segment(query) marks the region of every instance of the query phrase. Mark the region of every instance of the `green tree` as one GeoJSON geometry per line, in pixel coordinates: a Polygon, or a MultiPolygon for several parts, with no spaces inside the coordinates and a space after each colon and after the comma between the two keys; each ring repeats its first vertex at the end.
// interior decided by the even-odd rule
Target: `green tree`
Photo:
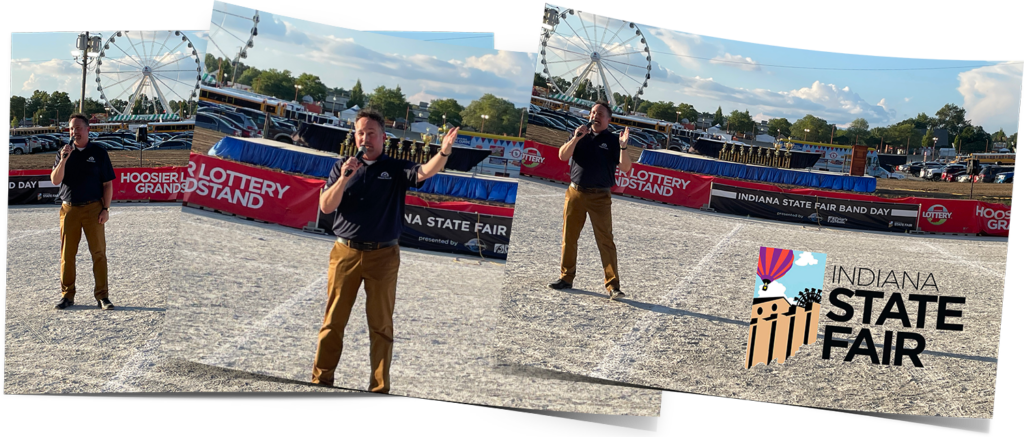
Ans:
{"type": "Polygon", "coordinates": [[[865,118],[857,118],[851,122],[850,127],[846,131],[846,135],[856,142],[860,142],[868,136],[870,128],[869,124],[865,118]]]}
{"type": "MultiPolygon", "coordinates": [[[[88,115],[99,113],[104,113],[105,109],[104,104],[92,98],[86,98],[84,108],[82,112],[88,115]]],[[[77,113],[79,106],[79,101],[77,100],[72,102],[72,106],[77,113]]]]}
{"type": "Polygon", "coordinates": [[[454,126],[462,126],[462,118],[461,113],[465,108],[454,99],[448,99],[436,99],[431,101],[430,106],[430,113],[428,117],[428,122],[436,126],[442,126],[443,120],[447,120],[448,123],[454,126]]]}
{"type": "Polygon", "coordinates": [[[543,76],[538,73],[535,72],[534,77],[533,86],[547,88],[547,83],[543,76]]]}
{"type": "Polygon", "coordinates": [[[789,137],[792,124],[785,118],[780,117],[772,119],[768,122],[768,130],[770,135],[782,137],[789,137]]]}
{"type": "Polygon", "coordinates": [[[712,124],[713,125],[723,126],[725,122],[725,118],[722,111],[721,107],[720,105],[714,114],[712,124]]]}
{"type": "Polygon", "coordinates": [[[479,131],[481,122],[484,126],[483,132],[497,134],[517,135],[520,126],[521,114],[510,101],[499,98],[491,94],[485,94],[480,99],[472,101],[461,113],[464,125],[479,131]],[[482,120],[481,114],[490,116],[487,120],[482,120]]]}
{"type": "Polygon", "coordinates": [[[650,104],[646,111],[648,118],[658,119],[669,122],[674,122],[677,117],[675,105],[671,102],[665,102],[661,101],[650,104]]]}
{"type": "Polygon", "coordinates": [[[934,137],[934,133],[932,129],[928,128],[925,133],[922,137],[919,145],[923,148],[928,148],[933,146],[934,142],[933,137],[934,137]]]}
{"type": "Polygon", "coordinates": [[[687,103],[681,103],[676,107],[676,111],[681,112],[678,115],[679,120],[681,121],[685,119],[691,123],[696,122],[700,115],[700,113],[691,105],[687,103]]]}
{"type": "Polygon", "coordinates": [[[367,107],[375,109],[381,113],[386,119],[395,120],[399,118],[405,118],[409,105],[399,85],[395,89],[390,89],[384,86],[378,86],[368,97],[367,107]]]}
{"type": "Polygon", "coordinates": [[[261,74],[260,70],[254,67],[249,67],[242,72],[236,79],[236,83],[237,83],[249,86],[253,86],[253,81],[261,74]]]}
{"type": "Polygon", "coordinates": [[[294,83],[302,87],[299,91],[300,97],[307,95],[311,97],[314,101],[319,102],[323,101],[326,97],[327,91],[327,87],[322,82],[318,76],[305,73],[301,73],[294,83]]]}
{"type": "Polygon", "coordinates": [[[752,131],[754,123],[748,111],[740,112],[737,110],[733,110],[730,114],[727,120],[728,130],[732,132],[746,133],[752,131]]]}
{"type": "Polygon", "coordinates": [[[809,114],[793,123],[790,129],[793,137],[797,139],[816,142],[828,141],[832,132],[831,126],[825,120],[809,114]]]}
{"type": "Polygon", "coordinates": [[[941,109],[936,112],[936,116],[938,127],[946,128],[950,135],[954,136],[959,134],[963,129],[971,124],[971,120],[966,120],[965,116],[966,110],[954,104],[946,104],[941,109]]]}
{"type": "Polygon", "coordinates": [[[49,99],[49,93],[39,90],[35,90],[26,102],[25,111],[34,119],[37,113],[45,107],[49,99]]]}
{"type": "Polygon", "coordinates": [[[284,100],[292,100],[295,95],[295,82],[289,70],[279,71],[275,69],[269,69],[261,72],[254,80],[254,91],[260,94],[269,95],[284,100]]]}
{"type": "Polygon", "coordinates": [[[219,62],[217,57],[210,53],[207,53],[204,58],[204,62],[205,68],[207,73],[211,73],[217,70],[219,62]]]}
{"type": "Polygon", "coordinates": [[[70,114],[78,111],[78,107],[73,104],[67,92],[56,91],[51,94],[47,104],[48,107],[52,108],[55,112],[55,118],[67,118],[70,114]]]}
{"type": "MultiPolygon", "coordinates": [[[[18,96],[10,96],[10,114],[14,117],[19,117],[23,118],[27,116],[27,112],[26,105],[28,100],[24,97],[18,96]]],[[[17,122],[12,122],[12,126],[17,126],[17,122]]]]}
{"type": "Polygon", "coordinates": [[[357,79],[356,83],[353,87],[350,92],[350,98],[346,104],[346,108],[350,108],[357,105],[361,108],[365,106],[366,102],[366,97],[364,93],[361,81],[357,79]]]}

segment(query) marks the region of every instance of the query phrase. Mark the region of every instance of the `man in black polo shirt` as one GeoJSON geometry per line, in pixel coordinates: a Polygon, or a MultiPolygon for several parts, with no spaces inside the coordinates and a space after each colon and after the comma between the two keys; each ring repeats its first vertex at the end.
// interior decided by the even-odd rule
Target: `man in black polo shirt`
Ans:
{"type": "Polygon", "coordinates": [[[109,220],[109,208],[112,198],[112,182],[115,176],[111,162],[105,149],[89,141],[89,122],[85,114],[77,113],[70,116],[69,123],[71,141],[59,152],[50,176],[52,184],[59,185],[59,197],[62,201],[60,212],[61,253],[60,274],[62,297],[55,309],[66,309],[74,304],[76,271],[75,260],[83,231],[86,237],[92,258],[95,281],[94,295],[101,309],[114,309],[108,297],[107,264],[105,245],[104,224],[109,220]]]}
{"type": "Polygon", "coordinates": [[[578,126],[571,139],[559,148],[559,160],[570,161],[570,175],[571,183],[566,193],[563,215],[563,227],[561,253],[561,277],[548,287],[555,289],[571,288],[576,274],[576,263],[579,237],[588,215],[591,221],[604,270],[605,286],[611,299],[619,299],[626,295],[621,291],[617,268],[617,255],[612,233],[611,198],[611,188],[615,186],[615,169],[628,172],[632,165],[626,150],[630,131],[626,127],[618,137],[607,130],[611,117],[611,110],[606,102],[599,101],[591,108],[589,125],[578,126]]]}
{"type": "Polygon", "coordinates": [[[404,211],[406,191],[411,186],[419,186],[443,168],[458,133],[457,127],[446,134],[438,154],[425,164],[421,165],[409,161],[392,158],[383,153],[386,136],[383,116],[371,109],[363,109],[356,116],[355,141],[366,150],[361,160],[356,157],[344,157],[335,164],[320,197],[320,210],[327,214],[338,210],[333,229],[338,239],[331,252],[328,276],[328,297],[324,319],[320,330],[312,374],[312,383],[331,386],[334,382],[334,374],[342,353],[344,331],[361,283],[365,283],[367,320],[370,336],[371,377],[368,391],[388,393],[390,389],[389,373],[393,341],[393,315],[400,258],[398,240],[404,226],[404,211]]]}

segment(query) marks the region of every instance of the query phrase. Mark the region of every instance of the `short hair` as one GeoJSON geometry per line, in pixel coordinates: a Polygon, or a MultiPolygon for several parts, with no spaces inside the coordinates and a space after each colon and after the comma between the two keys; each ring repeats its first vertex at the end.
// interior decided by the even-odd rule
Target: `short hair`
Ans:
{"type": "Polygon", "coordinates": [[[68,120],[70,126],[70,124],[74,121],[72,120],[78,119],[82,120],[86,125],[87,126],[89,126],[89,119],[85,114],[78,112],[71,114],[68,120]]]}
{"type": "Polygon", "coordinates": [[[377,111],[371,108],[364,108],[359,111],[356,116],[356,122],[363,118],[369,118],[377,122],[380,126],[382,131],[385,129],[385,120],[383,116],[377,111]]]}
{"type": "Polygon", "coordinates": [[[595,102],[595,106],[599,105],[600,106],[604,107],[607,111],[609,116],[613,115],[612,114],[612,110],[609,104],[606,100],[599,100],[595,102]]]}

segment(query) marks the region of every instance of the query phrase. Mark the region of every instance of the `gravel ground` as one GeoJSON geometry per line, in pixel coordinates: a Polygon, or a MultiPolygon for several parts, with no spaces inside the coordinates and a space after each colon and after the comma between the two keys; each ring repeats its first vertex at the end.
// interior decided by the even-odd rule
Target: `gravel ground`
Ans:
{"type": "MultiPolygon", "coordinates": [[[[988,418],[992,415],[1002,297],[1007,248],[1006,239],[928,236],[835,230],[722,215],[617,196],[612,203],[623,291],[628,295],[622,302],[609,302],[603,288],[599,257],[589,222],[580,238],[579,269],[573,290],[557,291],[545,287],[558,276],[560,231],[565,185],[521,178],[497,331],[491,350],[496,361],[679,391],[817,407],[889,413],[988,418]],[[824,325],[842,325],[862,329],[858,315],[851,323],[834,322],[824,315],[834,308],[827,300],[828,292],[840,285],[828,284],[833,266],[934,273],[940,292],[928,288],[918,293],[963,296],[963,332],[934,330],[935,309],[933,305],[925,329],[902,328],[898,321],[888,321],[884,327],[871,326],[876,344],[881,344],[884,330],[920,332],[928,341],[922,368],[873,365],[865,356],[843,363],[844,351],[834,349],[841,359],[821,360],[824,325]],[[759,245],[827,253],[826,280],[818,342],[804,347],[785,363],[743,369],[759,245]]],[[[890,286],[884,292],[915,293],[914,289],[895,290],[890,286]]],[[[915,315],[917,307],[908,301],[908,310],[915,315]]]]}
{"type": "MultiPolygon", "coordinates": [[[[93,280],[85,241],[78,255],[78,306],[63,312],[51,308],[59,298],[59,233],[56,206],[9,207],[8,211],[8,257],[5,342],[4,390],[5,394],[231,392],[315,393],[326,396],[379,396],[316,386],[306,383],[326,292],[324,268],[331,240],[186,208],[184,213],[177,204],[116,204],[107,230],[110,295],[118,309],[103,312],[90,306],[93,280]]],[[[396,314],[396,343],[393,367],[393,394],[505,407],[579,413],[654,416],[660,411],[660,392],[529,367],[504,364],[490,366],[485,349],[494,329],[497,292],[482,285],[499,281],[503,265],[406,250],[403,259],[403,277],[425,279],[418,285],[400,281],[400,297],[396,314]],[[464,291],[472,283],[482,292],[464,291]],[[452,282],[467,282],[467,287],[452,287],[452,282]]],[[[337,385],[363,389],[367,378],[365,319],[359,317],[360,298],[348,329],[346,351],[339,369],[337,385]]]]}

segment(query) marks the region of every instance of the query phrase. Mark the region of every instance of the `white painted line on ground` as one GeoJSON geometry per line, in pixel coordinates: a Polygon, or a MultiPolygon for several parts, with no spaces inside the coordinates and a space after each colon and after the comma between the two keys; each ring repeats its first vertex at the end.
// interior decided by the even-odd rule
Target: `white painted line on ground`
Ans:
{"type": "MultiPolygon", "coordinates": [[[[657,313],[647,312],[635,323],[632,329],[627,329],[620,339],[614,343],[603,359],[588,375],[595,378],[626,382],[633,362],[643,362],[642,357],[644,350],[649,343],[661,321],[657,313]]],[[[733,236],[746,225],[738,224],[728,233],[722,237],[719,241],[675,286],[662,296],[658,304],[667,307],[673,307],[685,291],[690,288],[695,277],[706,270],[709,265],[731,241],[733,236]]]]}
{"type": "MultiPolygon", "coordinates": [[[[327,274],[323,273],[312,281],[304,288],[295,293],[287,300],[273,309],[269,313],[243,333],[225,344],[214,353],[199,361],[200,363],[213,366],[230,367],[234,364],[235,354],[239,349],[253,339],[266,334],[269,327],[282,326],[291,321],[287,318],[295,307],[313,305],[317,293],[327,293],[327,274]]],[[[312,366],[313,356],[311,351],[310,358],[310,366],[312,366]]],[[[318,323],[318,321],[311,321],[311,323],[318,323]]]]}

